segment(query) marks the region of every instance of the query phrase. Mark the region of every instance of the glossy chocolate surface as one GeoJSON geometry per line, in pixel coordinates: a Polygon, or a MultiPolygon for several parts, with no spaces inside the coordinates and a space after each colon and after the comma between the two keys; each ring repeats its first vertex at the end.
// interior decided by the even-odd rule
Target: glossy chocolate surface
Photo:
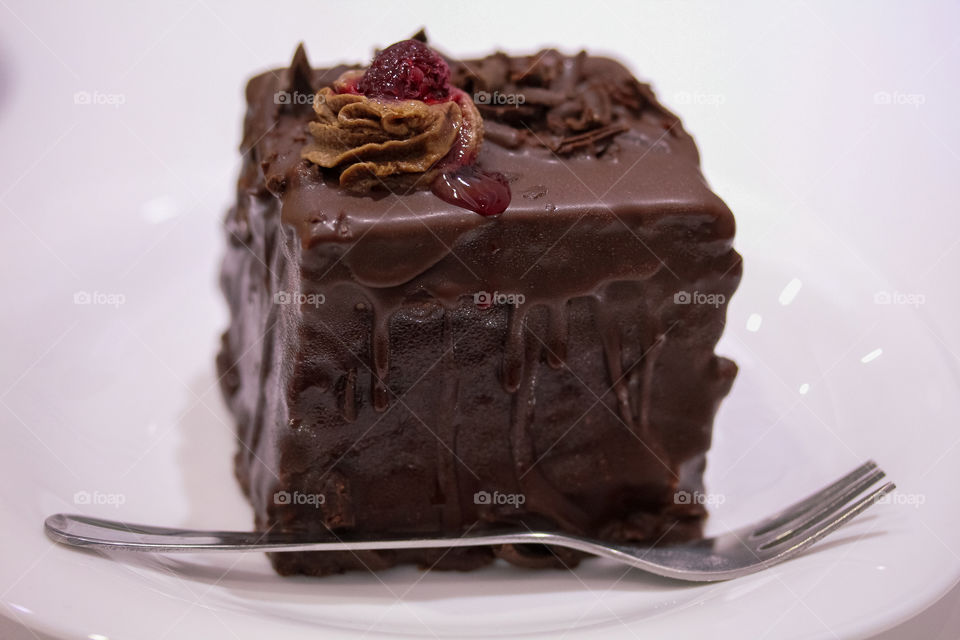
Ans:
{"type": "MultiPolygon", "coordinates": [[[[658,106],[635,114],[599,155],[555,153],[524,133],[517,144],[497,121],[480,150],[478,167],[507,176],[514,197],[503,215],[487,217],[450,205],[426,190],[399,195],[354,196],[340,189],[335,177],[300,159],[310,107],[274,99],[278,92],[311,94],[348,68],[310,69],[301,53],[291,66],[250,80],[237,203],[226,219],[229,243],[221,277],[232,318],[218,359],[222,388],[238,427],[237,474],[255,509],[257,526],[331,534],[348,530],[367,534],[463,531],[512,523],[630,541],[685,540],[699,535],[705,508],[676,495],[699,493],[714,413],[733,382],[737,366],[712,352],[723,330],[726,304],[741,278],[740,258],[732,248],[734,216],[702,179],[696,147],[673,116],[658,106]],[[322,503],[277,503],[276,492],[323,496],[322,503]],[[684,303],[678,292],[711,296],[720,303],[684,303]]],[[[525,548],[479,549],[450,551],[273,554],[279,572],[321,574],[350,569],[381,569],[403,561],[466,570],[500,557],[528,567],[576,563],[570,552],[525,548]]],[[[580,72],[596,82],[620,82],[631,75],[614,60],[580,57],[580,72]]]]}

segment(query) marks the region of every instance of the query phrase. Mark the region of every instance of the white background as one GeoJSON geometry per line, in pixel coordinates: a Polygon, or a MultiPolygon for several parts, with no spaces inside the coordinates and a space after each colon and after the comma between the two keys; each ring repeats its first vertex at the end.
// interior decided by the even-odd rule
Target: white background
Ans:
{"type": "MultiPolygon", "coordinates": [[[[850,254],[875,289],[923,296],[923,322],[942,333],[944,354],[959,354],[957,277],[960,272],[960,123],[957,119],[960,9],[957,4],[872,2],[702,3],[619,3],[419,2],[253,3],[242,7],[208,0],[177,2],[0,2],[0,246],[4,327],[25,326],[35,314],[57,313],[44,302],[79,290],[122,291],[164,289],[165,272],[153,268],[159,255],[174,273],[185,254],[199,287],[211,288],[220,252],[219,221],[231,198],[243,106],[242,83],[255,71],[284,65],[301,39],[314,65],[368,59],[372,48],[400,40],[426,25],[432,44],[455,56],[481,55],[497,47],[520,54],[551,44],[571,53],[583,48],[621,58],[679,114],[700,145],[706,175],[719,194],[748,192],[770,206],[765,217],[740,220],[740,234],[751,242],[790,242],[783,230],[815,211],[808,224],[850,254]],[[128,220],[97,215],[100,201],[129,209],[128,220]]],[[[67,334],[68,326],[45,323],[32,335],[3,334],[4,388],[12,386],[67,334]]],[[[177,352],[171,335],[168,365],[182,377],[193,375],[188,357],[177,352]]],[[[942,625],[950,608],[942,605],[916,625],[942,625]]],[[[929,636],[931,626],[893,632],[883,638],[929,636]]],[[[77,361],[75,375],[86,375],[97,364],[77,361]]],[[[150,391],[160,396],[182,394],[176,387],[150,391]]],[[[161,315],[178,311],[158,309],[157,331],[165,331],[161,315]]],[[[945,637],[960,635],[955,616],[945,637]]],[[[810,245],[809,262],[818,261],[818,245],[810,245]]],[[[0,406],[4,428],[16,428],[0,406]]],[[[222,324],[222,315],[202,326],[222,324]]]]}

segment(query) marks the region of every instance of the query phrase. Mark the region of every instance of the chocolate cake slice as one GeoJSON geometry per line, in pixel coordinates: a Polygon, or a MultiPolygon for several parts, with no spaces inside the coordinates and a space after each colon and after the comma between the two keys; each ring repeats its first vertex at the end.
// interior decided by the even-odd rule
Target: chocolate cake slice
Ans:
{"type": "MultiPolygon", "coordinates": [[[[237,425],[236,473],[262,530],[308,532],[321,537],[462,533],[506,526],[571,532],[621,542],[664,543],[698,537],[704,516],[702,479],[715,411],[737,374],[735,363],[715,355],[728,301],[742,276],[740,258],[732,248],[734,216],[704,182],[695,145],[678,120],[620,64],[610,59],[545,51],[522,58],[497,53],[481,60],[445,61],[421,43],[406,41],[381,52],[370,67],[311,68],[301,47],[289,68],[261,74],[249,81],[237,201],[226,218],[228,245],[220,279],[232,314],[217,361],[223,393],[237,425]]],[[[379,570],[402,562],[447,569],[473,569],[500,557],[523,566],[573,566],[577,553],[528,545],[442,550],[271,554],[277,572],[319,575],[354,569],[379,570]]]]}

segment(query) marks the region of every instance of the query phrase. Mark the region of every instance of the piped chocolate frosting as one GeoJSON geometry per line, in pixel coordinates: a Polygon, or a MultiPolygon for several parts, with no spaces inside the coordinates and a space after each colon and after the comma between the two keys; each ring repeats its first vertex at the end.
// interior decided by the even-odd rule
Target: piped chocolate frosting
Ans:
{"type": "Polygon", "coordinates": [[[450,70],[445,60],[419,40],[411,39],[397,43],[380,52],[365,71],[348,70],[317,93],[313,102],[317,120],[307,124],[314,141],[303,149],[302,157],[323,168],[339,170],[339,185],[356,194],[369,194],[379,190],[401,193],[432,187],[434,193],[446,201],[485,215],[500,214],[510,201],[509,188],[504,180],[473,167],[483,139],[483,122],[473,102],[463,91],[450,85],[450,70]],[[486,197],[487,192],[495,193],[493,198],[486,197]]]}

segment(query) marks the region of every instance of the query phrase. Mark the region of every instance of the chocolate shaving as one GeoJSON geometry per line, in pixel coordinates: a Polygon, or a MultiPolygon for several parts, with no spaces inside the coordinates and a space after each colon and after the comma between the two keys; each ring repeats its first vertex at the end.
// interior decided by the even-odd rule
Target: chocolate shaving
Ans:
{"type": "MultiPolygon", "coordinates": [[[[611,97],[615,102],[632,110],[638,111],[644,107],[646,103],[644,96],[643,85],[636,81],[616,84],[610,87],[610,93],[611,97]]],[[[651,93],[647,84],[647,94],[651,93]]]]}
{"type": "Polygon", "coordinates": [[[552,107],[563,103],[567,97],[565,93],[558,91],[536,87],[529,87],[518,90],[518,95],[524,96],[524,104],[541,105],[552,107]]]}
{"type": "Polygon", "coordinates": [[[502,90],[508,84],[510,68],[510,58],[502,53],[498,52],[475,63],[454,62],[451,66],[455,84],[464,88],[469,92],[502,90]]]}
{"type": "Polygon", "coordinates": [[[503,147],[510,149],[515,149],[521,147],[527,136],[527,132],[501,123],[494,120],[489,120],[484,123],[484,134],[485,138],[503,147]]]}
{"type": "Polygon", "coordinates": [[[295,112],[301,110],[310,111],[310,106],[307,100],[298,99],[299,96],[312,96],[315,91],[312,85],[312,71],[302,41],[298,46],[288,68],[283,71],[278,88],[278,98],[275,102],[283,109],[288,109],[295,112]],[[283,95],[284,99],[278,99],[283,95]]]}
{"type": "Polygon", "coordinates": [[[583,61],[586,57],[586,51],[581,51],[575,56],[566,58],[562,61],[560,70],[551,86],[552,89],[567,95],[572,94],[581,76],[583,61]]]}
{"type": "Polygon", "coordinates": [[[484,104],[480,104],[476,106],[485,119],[491,119],[515,126],[522,126],[526,122],[538,119],[542,109],[535,105],[525,105],[514,106],[510,105],[494,106],[484,104]]]}
{"type": "Polygon", "coordinates": [[[615,123],[600,128],[591,130],[580,134],[566,137],[560,140],[558,144],[551,149],[556,153],[562,155],[583,149],[592,148],[597,143],[629,130],[630,126],[620,123],[615,123]]]}
{"type": "MultiPolygon", "coordinates": [[[[518,84],[527,84],[534,86],[548,87],[551,83],[561,72],[561,67],[565,57],[556,50],[549,49],[543,51],[529,59],[525,66],[518,69],[511,75],[511,80],[518,84]]],[[[515,58],[520,64],[524,64],[524,58],[515,58]]]]}
{"type": "Polygon", "coordinates": [[[603,126],[604,125],[610,124],[612,115],[611,110],[611,99],[608,92],[602,88],[596,85],[591,85],[582,95],[582,102],[584,106],[581,120],[582,126],[587,127],[594,124],[603,126]]]}
{"type": "Polygon", "coordinates": [[[421,27],[416,33],[412,35],[410,39],[416,40],[421,42],[427,45],[428,39],[425,28],[421,27]]]}
{"type": "Polygon", "coordinates": [[[577,112],[578,106],[575,101],[568,101],[547,112],[546,117],[546,122],[549,129],[555,133],[563,135],[568,131],[569,127],[567,121],[577,112]]]}
{"type": "Polygon", "coordinates": [[[610,94],[613,99],[623,105],[636,111],[647,109],[657,114],[660,118],[662,127],[674,137],[680,135],[682,128],[679,118],[667,110],[659,101],[648,83],[642,83],[632,78],[627,82],[615,87],[615,91],[610,94]]]}
{"type": "Polygon", "coordinates": [[[551,48],[533,56],[514,58],[498,53],[480,60],[452,64],[452,81],[473,97],[490,130],[489,139],[508,148],[531,144],[547,147],[557,153],[583,153],[596,156],[607,151],[613,137],[630,129],[632,121],[653,116],[654,122],[675,135],[680,135],[679,121],[657,101],[648,85],[637,81],[626,71],[599,69],[583,50],[574,56],[565,56],[551,48]],[[509,134],[509,128],[521,134],[509,134]]]}

